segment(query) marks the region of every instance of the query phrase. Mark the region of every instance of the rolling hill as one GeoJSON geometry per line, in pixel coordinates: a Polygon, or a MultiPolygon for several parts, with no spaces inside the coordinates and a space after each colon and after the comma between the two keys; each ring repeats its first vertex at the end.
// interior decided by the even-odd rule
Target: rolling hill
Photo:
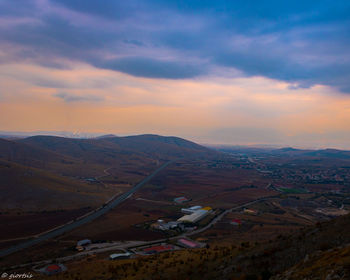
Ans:
{"type": "Polygon", "coordinates": [[[30,210],[37,209],[69,209],[74,205],[78,207],[95,206],[102,203],[118,189],[114,189],[117,184],[123,184],[127,187],[134,184],[142,179],[156,168],[159,163],[167,160],[186,157],[196,157],[216,155],[216,152],[186,140],[175,137],[166,137],[155,135],[146,135],[122,137],[117,137],[113,135],[89,139],[75,139],[51,136],[34,136],[26,138],[11,140],[0,139],[0,171],[1,175],[0,184],[4,194],[5,202],[1,208],[30,210]],[[87,178],[100,178],[110,185],[109,189],[98,179],[94,183],[87,184],[87,178]]]}
{"type": "Polygon", "coordinates": [[[187,140],[176,137],[169,137],[147,134],[149,135],[144,135],[120,137],[112,136],[89,139],[74,139],[50,136],[34,136],[18,140],[18,142],[28,144],[62,154],[76,157],[87,158],[93,155],[96,160],[97,154],[101,154],[107,157],[114,156],[130,155],[131,154],[143,157],[147,157],[159,159],[167,159],[179,157],[186,157],[204,155],[211,155],[216,154],[214,151],[187,140]]]}

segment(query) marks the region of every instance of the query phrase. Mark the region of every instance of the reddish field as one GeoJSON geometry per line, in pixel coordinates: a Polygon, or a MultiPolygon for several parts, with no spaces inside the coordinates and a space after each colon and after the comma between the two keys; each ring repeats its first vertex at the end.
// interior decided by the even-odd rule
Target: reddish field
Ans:
{"type": "Polygon", "coordinates": [[[277,193],[266,189],[269,181],[253,169],[226,169],[210,168],[208,162],[190,162],[174,163],[157,175],[152,181],[137,192],[130,198],[119,206],[102,217],[94,221],[75,230],[64,237],[65,240],[76,240],[86,238],[96,240],[149,240],[157,239],[165,237],[162,233],[149,230],[144,227],[144,223],[149,223],[160,218],[168,220],[175,220],[182,216],[180,208],[198,204],[204,206],[210,206],[214,208],[231,208],[237,205],[262,197],[274,195],[277,193]],[[174,197],[184,196],[193,200],[179,205],[173,202],[174,197]]]}
{"type": "Polygon", "coordinates": [[[210,166],[210,162],[183,162],[171,165],[158,176],[151,181],[151,185],[142,189],[137,195],[152,200],[172,201],[175,196],[185,196],[193,201],[186,204],[200,204],[223,208],[230,208],[236,205],[261,197],[273,195],[277,193],[265,188],[270,183],[269,179],[264,177],[254,169],[242,169],[214,168],[210,166]],[[250,188],[253,184],[254,188],[250,188]]]}
{"type": "Polygon", "coordinates": [[[126,240],[153,240],[161,238],[165,238],[163,234],[134,226],[137,224],[141,224],[147,221],[156,220],[162,215],[166,215],[166,211],[159,209],[159,205],[151,202],[143,201],[138,201],[132,198],[131,198],[105,215],[88,224],[82,226],[63,237],[64,240],[77,240],[87,238],[94,240],[109,240],[113,241],[126,240]]]}
{"type": "Polygon", "coordinates": [[[38,234],[45,231],[65,223],[88,212],[88,209],[78,209],[76,210],[72,210],[42,213],[38,213],[4,214],[0,214],[0,241],[6,239],[11,239],[33,235],[38,234]]]}
{"type": "Polygon", "coordinates": [[[257,211],[257,215],[246,214],[241,211],[237,211],[227,214],[222,220],[206,231],[195,237],[200,237],[209,239],[212,243],[223,244],[239,244],[242,242],[265,242],[274,238],[281,234],[290,233],[304,226],[313,224],[312,222],[288,212],[286,208],[280,207],[275,207],[278,205],[278,198],[273,202],[261,202],[248,207],[257,211]],[[239,219],[243,223],[239,226],[233,225],[230,222],[234,219],[239,219]],[[279,213],[275,210],[280,209],[279,213]]]}

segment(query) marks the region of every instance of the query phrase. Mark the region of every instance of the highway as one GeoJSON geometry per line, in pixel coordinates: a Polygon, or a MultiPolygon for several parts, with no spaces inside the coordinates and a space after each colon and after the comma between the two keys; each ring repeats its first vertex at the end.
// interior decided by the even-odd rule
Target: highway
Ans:
{"type": "Polygon", "coordinates": [[[115,199],[97,209],[89,214],[70,222],[55,229],[40,235],[32,239],[18,244],[0,251],[0,258],[8,255],[30,247],[39,243],[58,236],[63,234],[89,222],[90,222],[103,215],[124,201],[149,181],[162,170],[169,165],[173,161],[168,161],[161,166],[148,176],[128,191],[119,196],[115,199]]]}
{"type": "MultiPolygon", "coordinates": [[[[153,244],[157,244],[163,242],[167,242],[168,240],[172,240],[181,238],[185,238],[193,235],[198,234],[208,229],[218,222],[228,213],[233,211],[238,210],[262,201],[266,201],[278,197],[278,196],[270,196],[257,199],[234,207],[226,210],[213,219],[207,226],[198,229],[194,231],[182,233],[182,234],[168,238],[161,239],[149,241],[137,241],[115,242],[111,243],[110,246],[90,250],[81,252],[71,255],[54,259],[58,262],[65,262],[69,261],[83,257],[100,253],[116,250],[129,250],[141,246],[148,246],[153,244]]],[[[11,267],[11,269],[16,269],[29,266],[40,266],[47,264],[52,263],[53,259],[49,259],[36,262],[23,264],[11,267]]]]}

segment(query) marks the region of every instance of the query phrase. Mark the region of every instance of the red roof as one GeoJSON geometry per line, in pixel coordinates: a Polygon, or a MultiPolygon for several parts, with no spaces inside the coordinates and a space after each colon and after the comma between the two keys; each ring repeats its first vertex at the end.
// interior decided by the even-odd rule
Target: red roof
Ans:
{"type": "Polygon", "coordinates": [[[234,219],[230,222],[241,224],[242,223],[241,220],[237,219],[234,219]]]}
{"type": "Polygon", "coordinates": [[[58,271],[62,270],[61,269],[61,267],[57,265],[53,264],[55,265],[51,265],[47,266],[45,270],[49,272],[58,271]]]}
{"type": "Polygon", "coordinates": [[[179,243],[180,242],[185,245],[192,248],[198,247],[198,244],[193,242],[186,239],[179,239],[179,243]]]}
{"type": "Polygon", "coordinates": [[[147,248],[146,248],[142,251],[149,252],[154,251],[159,252],[171,250],[174,248],[172,245],[161,245],[159,246],[155,246],[147,248]]]}

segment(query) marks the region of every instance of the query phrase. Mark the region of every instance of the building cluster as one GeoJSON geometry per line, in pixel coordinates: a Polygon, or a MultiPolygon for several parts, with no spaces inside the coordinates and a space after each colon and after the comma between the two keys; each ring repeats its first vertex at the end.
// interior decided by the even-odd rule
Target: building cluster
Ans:
{"type": "Polygon", "coordinates": [[[160,219],[160,220],[156,221],[158,222],[152,225],[153,227],[154,228],[165,231],[180,228],[178,229],[184,230],[185,228],[183,224],[177,221],[175,221],[165,222],[165,221],[160,219]]]}
{"type": "Polygon", "coordinates": [[[175,230],[186,231],[195,229],[197,227],[189,227],[189,224],[191,224],[195,223],[199,221],[205,217],[211,212],[212,212],[212,208],[210,207],[204,207],[197,205],[198,206],[194,206],[187,208],[182,208],[181,211],[185,215],[181,217],[176,221],[172,221],[166,222],[164,220],[160,219],[155,223],[151,225],[153,228],[164,231],[173,230],[175,230]]]}
{"type": "Polygon", "coordinates": [[[188,214],[187,214],[177,220],[179,222],[195,223],[199,221],[209,214],[212,210],[211,207],[207,207],[201,208],[201,206],[192,206],[194,207],[187,208],[180,210],[184,213],[190,213],[188,214]]]}
{"type": "Polygon", "coordinates": [[[195,241],[187,238],[180,238],[176,241],[176,245],[174,242],[173,244],[163,243],[154,244],[150,246],[139,247],[136,249],[130,249],[137,255],[149,255],[161,253],[170,251],[179,250],[183,248],[187,248],[191,249],[198,248],[202,248],[206,246],[206,243],[200,242],[195,241]]]}

